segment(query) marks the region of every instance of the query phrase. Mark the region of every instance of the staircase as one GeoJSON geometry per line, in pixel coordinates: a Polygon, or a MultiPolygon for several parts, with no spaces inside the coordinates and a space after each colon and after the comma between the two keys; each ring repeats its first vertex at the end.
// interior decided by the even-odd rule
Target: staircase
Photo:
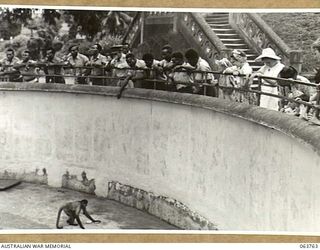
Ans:
{"type": "Polygon", "coordinates": [[[213,31],[227,48],[232,50],[235,49],[243,51],[247,56],[247,60],[250,65],[253,69],[255,71],[260,68],[262,64],[253,60],[259,55],[250,48],[239,34],[230,26],[229,21],[229,13],[210,13],[204,18],[213,31]]]}

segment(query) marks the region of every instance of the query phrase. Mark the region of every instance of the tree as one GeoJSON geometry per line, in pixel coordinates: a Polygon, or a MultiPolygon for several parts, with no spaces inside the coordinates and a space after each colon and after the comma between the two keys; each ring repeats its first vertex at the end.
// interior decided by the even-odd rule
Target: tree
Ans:
{"type": "Polygon", "coordinates": [[[133,18],[130,14],[134,16],[135,12],[128,12],[130,13],[116,11],[112,11],[104,12],[106,11],[89,10],[85,11],[81,10],[68,10],[63,13],[72,17],[71,18],[67,18],[72,26],[70,29],[71,35],[70,33],[71,38],[74,38],[78,30],[78,27],[81,27],[81,30],[91,41],[98,33],[101,37],[101,34],[118,35],[116,36],[123,35],[126,30],[133,19],[133,18]]]}
{"type": "Polygon", "coordinates": [[[128,13],[118,11],[118,12],[113,11],[109,11],[106,17],[102,21],[102,25],[106,27],[110,34],[115,35],[120,35],[124,33],[133,19],[134,18],[127,14],[128,13]]]}
{"type": "Polygon", "coordinates": [[[44,9],[42,16],[45,22],[50,25],[56,25],[56,21],[57,19],[59,20],[61,16],[60,12],[56,10],[50,9],[44,9]]]}
{"type": "Polygon", "coordinates": [[[1,22],[0,27],[0,34],[1,38],[7,40],[19,34],[21,30],[22,24],[26,24],[28,20],[31,20],[32,16],[32,11],[31,9],[19,8],[13,8],[15,9],[7,8],[0,8],[0,18],[1,22]]]}

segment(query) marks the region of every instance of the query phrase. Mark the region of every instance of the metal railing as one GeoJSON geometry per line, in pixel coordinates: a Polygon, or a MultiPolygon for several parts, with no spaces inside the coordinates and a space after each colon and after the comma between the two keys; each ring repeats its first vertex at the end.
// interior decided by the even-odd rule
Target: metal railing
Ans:
{"type": "MultiPolygon", "coordinates": [[[[258,87],[252,88],[246,84],[240,87],[234,86],[223,86],[219,80],[220,76],[239,77],[245,82],[249,76],[240,74],[226,73],[218,71],[175,70],[165,71],[159,72],[153,69],[141,68],[119,68],[108,65],[104,65],[100,67],[86,66],[78,67],[74,67],[68,64],[60,64],[37,63],[35,64],[29,64],[28,67],[39,68],[37,73],[19,71],[17,65],[5,65],[1,66],[0,77],[0,81],[15,81],[22,82],[24,77],[34,77],[35,82],[45,83],[48,78],[52,79],[51,83],[54,83],[55,78],[59,77],[64,79],[68,79],[67,84],[81,84],[78,79],[85,79],[82,84],[92,85],[113,86],[123,87],[124,81],[135,81],[134,87],[168,91],[175,91],[180,92],[175,86],[182,85],[190,90],[186,93],[195,94],[200,94],[219,98],[220,90],[227,90],[242,93],[251,93],[256,95],[257,99],[262,95],[278,98],[280,100],[304,105],[315,109],[318,116],[320,109],[320,85],[296,80],[263,76],[257,76],[258,82],[258,87]],[[289,84],[295,84],[308,86],[316,89],[317,95],[316,104],[295,98],[291,98],[285,95],[268,93],[261,90],[261,86],[265,85],[263,79],[286,82],[289,84]],[[184,72],[188,77],[188,81],[175,81],[172,76],[174,72],[179,73],[184,72]],[[60,73],[44,73],[44,69],[59,69],[60,73]],[[100,75],[91,74],[92,70],[96,70],[99,69],[101,73],[100,75]],[[192,89],[202,90],[195,93],[192,89]],[[153,74],[152,78],[147,76],[153,74]],[[143,83],[139,85],[138,82],[143,83]]],[[[280,89],[285,87],[278,85],[274,85],[280,89]]],[[[248,103],[257,105],[260,103],[248,103]]],[[[58,83],[65,83],[67,82],[55,82],[58,83]]]]}

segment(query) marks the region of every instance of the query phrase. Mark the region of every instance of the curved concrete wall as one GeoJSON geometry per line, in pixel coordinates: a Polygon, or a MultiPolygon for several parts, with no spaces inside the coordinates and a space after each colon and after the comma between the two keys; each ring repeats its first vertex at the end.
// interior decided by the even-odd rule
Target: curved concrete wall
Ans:
{"type": "Polygon", "coordinates": [[[119,89],[110,87],[23,84],[3,83],[0,87],[0,172],[8,171],[21,173],[46,168],[48,175],[48,184],[60,188],[62,176],[68,171],[72,175],[80,176],[85,169],[88,179],[94,178],[96,187],[95,193],[100,196],[107,196],[109,182],[115,181],[178,200],[217,225],[218,230],[248,230],[305,231],[319,232],[320,228],[320,196],[318,196],[320,171],[319,142],[320,129],[293,117],[259,108],[206,97],[139,89],[125,90],[124,97],[118,100],[114,97],[119,89]]]}

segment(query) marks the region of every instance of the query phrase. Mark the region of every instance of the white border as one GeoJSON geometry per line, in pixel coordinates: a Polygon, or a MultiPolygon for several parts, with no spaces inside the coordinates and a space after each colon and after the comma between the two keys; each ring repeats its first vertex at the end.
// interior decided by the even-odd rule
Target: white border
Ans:
{"type": "Polygon", "coordinates": [[[151,230],[147,229],[143,230],[113,229],[88,229],[84,230],[79,228],[73,229],[24,229],[4,230],[0,230],[0,235],[13,234],[49,234],[47,235],[54,234],[108,234],[147,234],[145,235],[168,234],[174,235],[178,234],[207,235],[267,235],[274,236],[272,235],[281,236],[320,236],[320,232],[297,232],[275,231],[225,231],[203,230],[151,230]]]}
{"type": "MultiPolygon", "coordinates": [[[[0,234],[67,234],[80,234],[78,233],[87,234],[174,234],[193,234],[197,235],[202,234],[219,235],[224,234],[231,235],[235,234],[240,235],[249,235],[253,234],[258,235],[281,235],[288,236],[286,235],[303,236],[320,236],[320,232],[307,232],[267,231],[218,231],[202,230],[204,231],[196,230],[137,230],[115,229],[111,230],[105,229],[88,229],[84,230],[80,229],[60,230],[54,229],[39,230],[31,229],[26,230],[20,229],[16,229],[12,230],[0,230],[0,234]]],[[[0,8],[19,8],[42,9],[73,10],[93,10],[102,11],[106,10],[121,11],[119,10],[128,11],[142,11],[146,12],[150,11],[167,12],[196,12],[207,13],[214,12],[253,13],[287,13],[294,12],[298,13],[313,12],[320,12],[320,8],[293,8],[289,9],[281,8],[270,8],[266,9],[252,8],[209,8],[205,7],[201,8],[176,8],[144,7],[117,7],[85,6],[66,6],[44,5],[22,5],[0,4],[0,8]]]]}
{"type": "Polygon", "coordinates": [[[0,7],[16,8],[47,9],[56,9],[61,10],[65,9],[72,10],[96,10],[101,11],[106,10],[110,10],[117,11],[115,10],[132,11],[143,11],[148,12],[152,11],[165,12],[199,12],[203,13],[218,12],[226,12],[243,13],[241,12],[250,13],[280,13],[299,12],[297,13],[304,12],[320,12],[320,8],[292,8],[288,9],[284,8],[266,8],[262,9],[258,8],[209,8],[205,7],[201,8],[182,8],[178,7],[172,8],[150,7],[115,7],[87,6],[70,6],[40,5],[18,5],[4,4],[0,4],[0,7]]]}

